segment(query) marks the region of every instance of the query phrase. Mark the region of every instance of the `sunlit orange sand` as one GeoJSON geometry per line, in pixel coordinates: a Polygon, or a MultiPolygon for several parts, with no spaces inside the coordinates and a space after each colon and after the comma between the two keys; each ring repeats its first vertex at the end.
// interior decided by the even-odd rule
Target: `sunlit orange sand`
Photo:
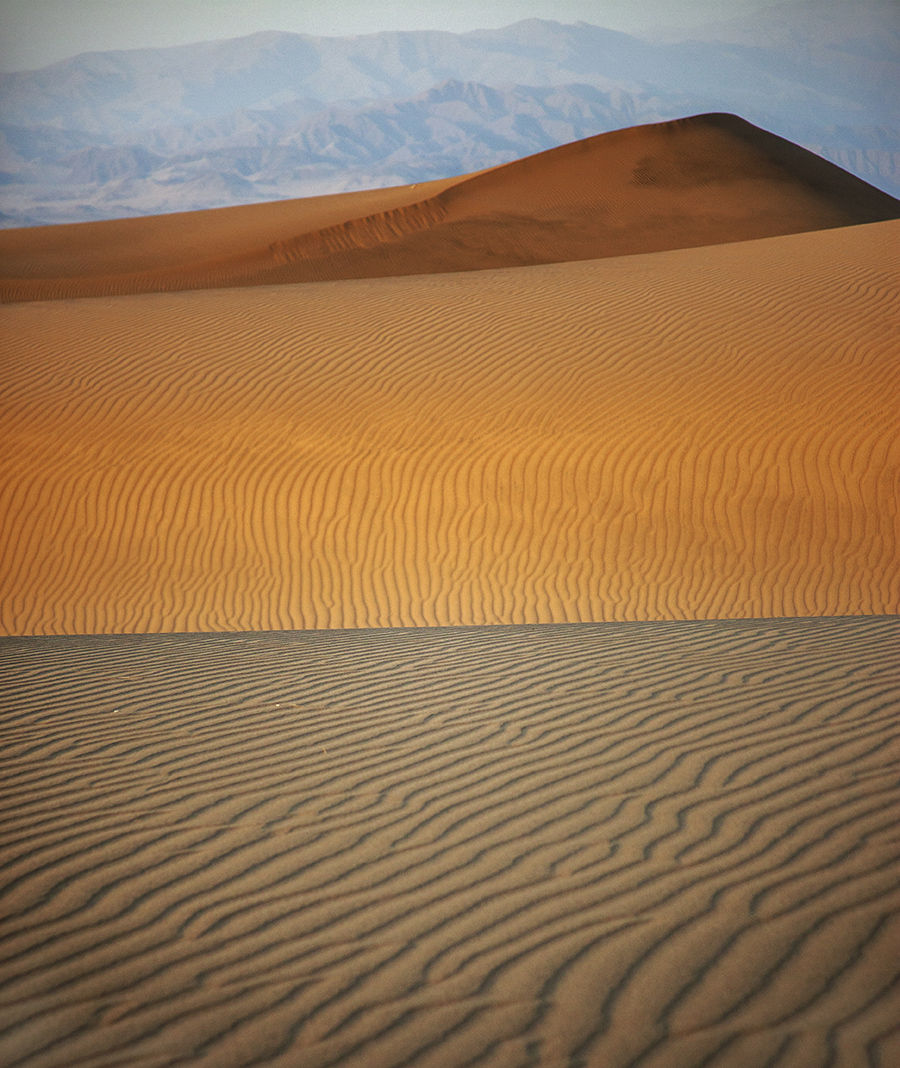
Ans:
{"type": "Polygon", "coordinates": [[[700,1068],[894,1065],[900,1061],[900,716],[900,618],[830,619],[204,635],[5,639],[0,644],[0,683],[5,699],[0,805],[5,890],[0,928],[0,1054],[5,1065],[50,1068],[273,1065],[277,1068],[511,1068],[700,1068]]]}
{"type": "Polygon", "coordinates": [[[4,309],[1,625],[5,634],[223,630],[862,614],[900,611],[898,284],[900,280],[900,222],[890,222],[632,257],[469,273],[19,304],[4,309]]]}

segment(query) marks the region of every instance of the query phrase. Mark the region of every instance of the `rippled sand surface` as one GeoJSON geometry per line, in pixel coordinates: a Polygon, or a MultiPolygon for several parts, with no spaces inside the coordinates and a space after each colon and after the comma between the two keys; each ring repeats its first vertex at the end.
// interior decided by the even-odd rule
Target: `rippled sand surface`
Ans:
{"type": "Polygon", "coordinates": [[[186,635],[26,638],[0,641],[5,701],[0,819],[4,855],[0,952],[0,1047],[6,1064],[42,1068],[185,1064],[371,1068],[540,1065],[746,1068],[893,1065],[900,1053],[900,785],[900,619],[884,617],[186,635]]]}
{"type": "Polygon", "coordinates": [[[898,509],[900,358],[900,220],[697,249],[483,272],[19,304],[4,308],[3,423],[7,443],[0,485],[0,628],[7,634],[236,630],[866,614],[900,611],[900,513],[898,509]]]}

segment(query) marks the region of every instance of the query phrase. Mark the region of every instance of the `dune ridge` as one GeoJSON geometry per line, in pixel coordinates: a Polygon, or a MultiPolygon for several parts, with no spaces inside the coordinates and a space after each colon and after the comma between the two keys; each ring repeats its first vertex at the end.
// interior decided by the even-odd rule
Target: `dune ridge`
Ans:
{"type": "Polygon", "coordinates": [[[426,199],[460,180],[456,177],[414,185],[318,196],[231,207],[74,224],[62,224],[0,231],[0,254],[6,275],[28,279],[49,279],[68,276],[113,275],[157,271],[201,257],[216,261],[238,250],[248,251],[281,239],[287,234],[298,234],[324,228],[359,217],[426,199]]]}
{"type": "Polygon", "coordinates": [[[367,1068],[541,1065],[754,1068],[891,1064],[900,1050],[898,781],[900,617],[872,617],[247,634],[25,638],[0,640],[0,699],[4,704],[0,818],[3,837],[0,934],[0,1048],[6,1064],[30,1068],[190,1064],[367,1068]]]}
{"type": "Polygon", "coordinates": [[[899,222],[886,222],[700,249],[509,270],[13,305],[3,309],[2,418],[8,442],[0,485],[0,627],[5,634],[213,631],[897,613],[900,608],[899,437],[897,433],[899,222]]]}
{"type": "MultiPolygon", "coordinates": [[[[271,206],[265,230],[284,226],[284,236],[262,245],[245,223],[239,228],[245,248],[228,247],[217,238],[218,256],[200,256],[174,233],[185,218],[158,216],[157,231],[171,232],[172,262],[159,262],[166,238],[149,234],[149,228],[110,223],[82,224],[83,240],[98,244],[98,255],[71,246],[65,227],[56,236],[17,231],[0,232],[0,257],[6,244],[12,254],[0,287],[0,299],[6,302],[478,270],[630,255],[754,239],[900,218],[900,202],[808,151],[732,115],[710,114],[605,133],[459,179],[431,184],[414,195],[414,186],[383,191],[383,204],[363,216],[333,217],[378,202],[377,193],[320,199],[321,205],[271,206]],[[142,234],[151,247],[143,267],[133,251],[115,253],[109,249],[128,234],[142,234]],[[130,268],[102,274],[97,265],[111,257],[130,268]],[[310,225],[318,212],[320,225],[310,225]]],[[[251,217],[239,208],[219,217],[223,227],[251,217]]],[[[262,222],[264,205],[254,205],[253,218],[262,222]]]]}

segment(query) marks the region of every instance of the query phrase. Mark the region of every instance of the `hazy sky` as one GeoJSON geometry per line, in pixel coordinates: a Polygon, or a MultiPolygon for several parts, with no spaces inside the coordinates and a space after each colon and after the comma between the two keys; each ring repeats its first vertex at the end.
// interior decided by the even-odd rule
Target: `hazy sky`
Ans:
{"type": "Polygon", "coordinates": [[[0,0],[0,70],[33,69],[87,51],[162,46],[233,37],[271,29],[334,36],[391,29],[442,29],[458,32],[484,27],[498,27],[532,16],[567,22],[582,20],[631,33],[654,26],[688,24],[736,15],[786,0],[0,0]]]}

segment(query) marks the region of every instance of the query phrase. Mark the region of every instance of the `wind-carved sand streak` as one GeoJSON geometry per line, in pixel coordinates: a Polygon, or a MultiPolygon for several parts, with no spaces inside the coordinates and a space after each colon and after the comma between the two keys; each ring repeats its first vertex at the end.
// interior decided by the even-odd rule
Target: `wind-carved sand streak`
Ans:
{"type": "Polygon", "coordinates": [[[0,695],[4,718],[0,782],[0,1057],[12,1068],[188,1063],[210,1068],[262,1063],[278,1068],[461,1068],[469,1064],[665,1068],[819,1068],[893,1064],[900,1052],[900,791],[896,771],[900,748],[900,617],[871,617],[246,634],[22,638],[0,641],[0,695]]]}
{"type": "Polygon", "coordinates": [[[3,309],[2,418],[7,443],[0,486],[0,626],[6,634],[229,630],[891,613],[900,610],[900,436],[898,432],[900,223],[890,222],[736,244],[615,259],[463,274],[24,304],[3,309]]]}

